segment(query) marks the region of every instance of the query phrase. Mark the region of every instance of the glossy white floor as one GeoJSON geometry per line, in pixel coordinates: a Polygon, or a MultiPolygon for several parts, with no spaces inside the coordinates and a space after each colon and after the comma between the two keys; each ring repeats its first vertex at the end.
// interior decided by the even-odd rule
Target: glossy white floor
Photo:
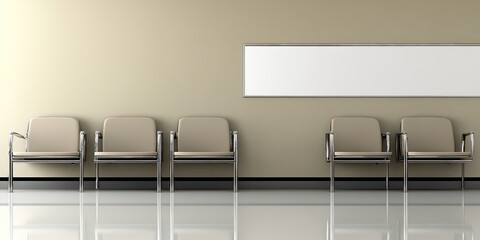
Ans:
{"type": "Polygon", "coordinates": [[[0,240],[31,240],[131,240],[156,240],[160,239],[177,240],[285,240],[289,239],[316,240],[353,239],[357,240],[392,239],[450,239],[454,240],[472,239],[480,233],[480,191],[414,191],[404,194],[400,191],[338,191],[333,194],[326,191],[241,191],[237,194],[227,191],[179,191],[173,194],[166,192],[158,194],[152,191],[88,191],[81,193],[74,191],[50,191],[16,190],[12,195],[4,191],[0,191],[0,240]]]}

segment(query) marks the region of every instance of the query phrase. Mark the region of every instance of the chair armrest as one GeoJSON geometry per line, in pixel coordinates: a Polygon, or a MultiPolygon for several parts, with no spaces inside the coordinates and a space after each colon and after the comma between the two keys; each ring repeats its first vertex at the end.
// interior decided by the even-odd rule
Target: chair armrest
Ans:
{"type": "Polygon", "coordinates": [[[80,144],[79,142],[80,159],[81,161],[85,161],[86,159],[86,135],[85,131],[80,131],[80,144]]]}
{"type": "Polygon", "coordinates": [[[22,139],[27,140],[27,137],[19,133],[15,132],[10,132],[9,137],[9,155],[12,156],[13,152],[13,147],[14,137],[17,137],[22,139]]]}
{"type": "Polygon", "coordinates": [[[385,149],[386,147],[385,151],[388,152],[392,151],[391,150],[390,132],[386,132],[381,134],[383,136],[381,137],[385,139],[385,149]]]}
{"type": "Polygon", "coordinates": [[[229,147],[230,151],[233,151],[233,131],[230,130],[229,133],[229,147]]]}
{"type": "Polygon", "coordinates": [[[23,139],[27,139],[27,137],[19,133],[15,132],[11,132],[10,135],[11,136],[17,137],[23,139]]]}
{"type": "Polygon", "coordinates": [[[331,132],[326,133],[325,138],[325,144],[326,160],[327,162],[331,162],[333,160],[334,154],[334,133],[330,131],[331,132]]]}
{"type": "Polygon", "coordinates": [[[175,149],[176,143],[177,138],[176,133],[175,131],[171,131],[170,134],[170,154],[173,154],[175,152],[176,148],[175,149]]]}
{"type": "Polygon", "coordinates": [[[94,150],[95,152],[99,152],[103,150],[101,144],[100,140],[104,139],[103,138],[102,133],[99,131],[95,131],[95,143],[94,150]]]}
{"type": "Polygon", "coordinates": [[[400,161],[402,146],[403,144],[403,154],[404,158],[407,154],[408,152],[408,137],[406,132],[396,133],[396,153],[397,161],[400,161]]]}
{"type": "Polygon", "coordinates": [[[162,148],[163,142],[163,132],[161,131],[157,131],[157,153],[158,159],[159,157],[161,160],[161,156],[163,156],[163,146],[162,148]]]}
{"type": "Polygon", "coordinates": [[[466,139],[469,135],[470,136],[471,150],[471,155],[473,158],[475,148],[474,139],[474,132],[470,132],[468,133],[463,133],[462,136],[462,152],[465,152],[466,150],[466,139]]]}
{"type": "Polygon", "coordinates": [[[238,131],[233,131],[232,134],[232,139],[233,143],[232,150],[235,154],[238,150],[238,131]]]}

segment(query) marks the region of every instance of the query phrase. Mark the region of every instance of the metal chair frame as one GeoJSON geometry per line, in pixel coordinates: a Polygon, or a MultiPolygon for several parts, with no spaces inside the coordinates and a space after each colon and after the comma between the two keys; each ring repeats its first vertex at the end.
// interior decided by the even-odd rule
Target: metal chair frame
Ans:
{"type": "Polygon", "coordinates": [[[170,134],[170,192],[174,192],[174,164],[201,163],[208,163],[223,164],[228,163],[233,164],[233,191],[237,193],[238,187],[238,131],[230,131],[230,149],[233,153],[233,157],[221,156],[210,156],[206,155],[192,156],[175,156],[176,148],[178,140],[177,134],[175,131],[171,131],[170,134]]]}
{"type": "Polygon", "coordinates": [[[11,192],[13,191],[13,179],[14,175],[13,170],[13,163],[38,163],[61,164],[79,164],[79,191],[83,193],[84,187],[84,164],[86,157],[85,153],[86,151],[86,134],[84,131],[80,131],[79,138],[80,139],[79,146],[79,150],[78,155],[72,156],[63,156],[41,155],[30,156],[26,157],[16,156],[13,151],[14,145],[13,146],[14,136],[21,139],[28,140],[28,135],[23,135],[19,133],[15,132],[11,132],[9,136],[9,176],[8,191],[11,192]]]}
{"type": "MultiPolygon", "coordinates": [[[[330,165],[330,191],[333,192],[335,191],[335,164],[357,164],[361,163],[366,164],[366,163],[381,164],[385,164],[385,173],[386,171],[385,184],[386,190],[390,189],[389,188],[389,167],[391,156],[387,154],[378,156],[361,155],[349,156],[335,156],[335,139],[334,132],[331,131],[326,134],[325,144],[326,150],[326,160],[330,165]]],[[[385,152],[388,153],[390,152],[390,132],[381,133],[382,137],[382,149],[385,148],[385,152]]]]}
{"type": "Polygon", "coordinates": [[[461,164],[461,189],[464,190],[465,186],[465,171],[464,167],[465,163],[469,163],[473,161],[473,157],[475,148],[474,139],[474,133],[472,132],[462,134],[461,148],[461,152],[466,152],[466,139],[469,135],[471,145],[470,147],[471,151],[471,155],[464,157],[459,157],[455,158],[437,155],[428,155],[420,157],[415,157],[409,156],[408,145],[408,135],[406,131],[401,133],[397,133],[396,138],[396,143],[397,161],[403,161],[403,165],[404,169],[403,174],[403,188],[404,192],[408,192],[408,164],[412,163],[425,164],[437,163],[452,164],[461,164]],[[400,148],[400,144],[404,145],[403,149],[400,148]]]}
{"type": "MultiPolygon", "coordinates": [[[[157,180],[156,185],[157,192],[161,192],[161,173],[162,151],[163,153],[162,144],[163,135],[162,131],[157,131],[156,136],[156,155],[149,156],[131,155],[125,155],[117,156],[119,155],[107,156],[94,156],[95,172],[95,189],[98,190],[99,188],[99,172],[100,164],[113,164],[117,163],[128,164],[137,164],[141,163],[150,164],[157,164],[156,175],[157,180]]],[[[95,131],[95,152],[102,152],[103,137],[101,131],[95,131]]]]}

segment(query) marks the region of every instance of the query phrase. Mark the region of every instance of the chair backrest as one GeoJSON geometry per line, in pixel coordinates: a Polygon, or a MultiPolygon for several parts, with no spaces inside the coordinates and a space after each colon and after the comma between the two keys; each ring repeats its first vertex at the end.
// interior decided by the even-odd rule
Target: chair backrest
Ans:
{"type": "Polygon", "coordinates": [[[453,128],[451,121],[447,118],[435,117],[412,117],[410,118],[403,118],[401,121],[401,131],[407,133],[408,139],[408,151],[415,152],[455,152],[455,146],[453,128]]]}
{"type": "Polygon", "coordinates": [[[185,152],[230,152],[230,133],[229,124],[226,119],[217,117],[189,117],[180,119],[178,123],[178,151],[185,152]]]}
{"type": "Polygon", "coordinates": [[[103,130],[103,152],[156,152],[156,131],[157,131],[155,122],[152,118],[144,117],[112,117],[105,119],[103,130]]]}
{"type": "Polygon", "coordinates": [[[374,118],[360,117],[340,117],[338,118],[333,118],[331,122],[331,131],[333,131],[335,140],[335,151],[346,152],[382,152],[382,140],[380,126],[378,120],[374,118]]]}
{"type": "Polygon", "coordinates": [[[77,119],[66,117],[39,117],[37,118],[32,118],[29,122],[27,133],[28,138],[27,139],[26,152],[79,152],[79,123],[77,119]]]}

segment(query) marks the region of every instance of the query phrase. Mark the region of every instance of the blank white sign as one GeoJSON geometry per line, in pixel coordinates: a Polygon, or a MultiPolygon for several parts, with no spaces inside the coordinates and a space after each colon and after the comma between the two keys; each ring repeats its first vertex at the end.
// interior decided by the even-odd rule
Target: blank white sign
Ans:
{"type": "Polygon", "coordinates": [[[250,97],[480,97],[480,45],[244,45],[244,97],[250,97]]]}

